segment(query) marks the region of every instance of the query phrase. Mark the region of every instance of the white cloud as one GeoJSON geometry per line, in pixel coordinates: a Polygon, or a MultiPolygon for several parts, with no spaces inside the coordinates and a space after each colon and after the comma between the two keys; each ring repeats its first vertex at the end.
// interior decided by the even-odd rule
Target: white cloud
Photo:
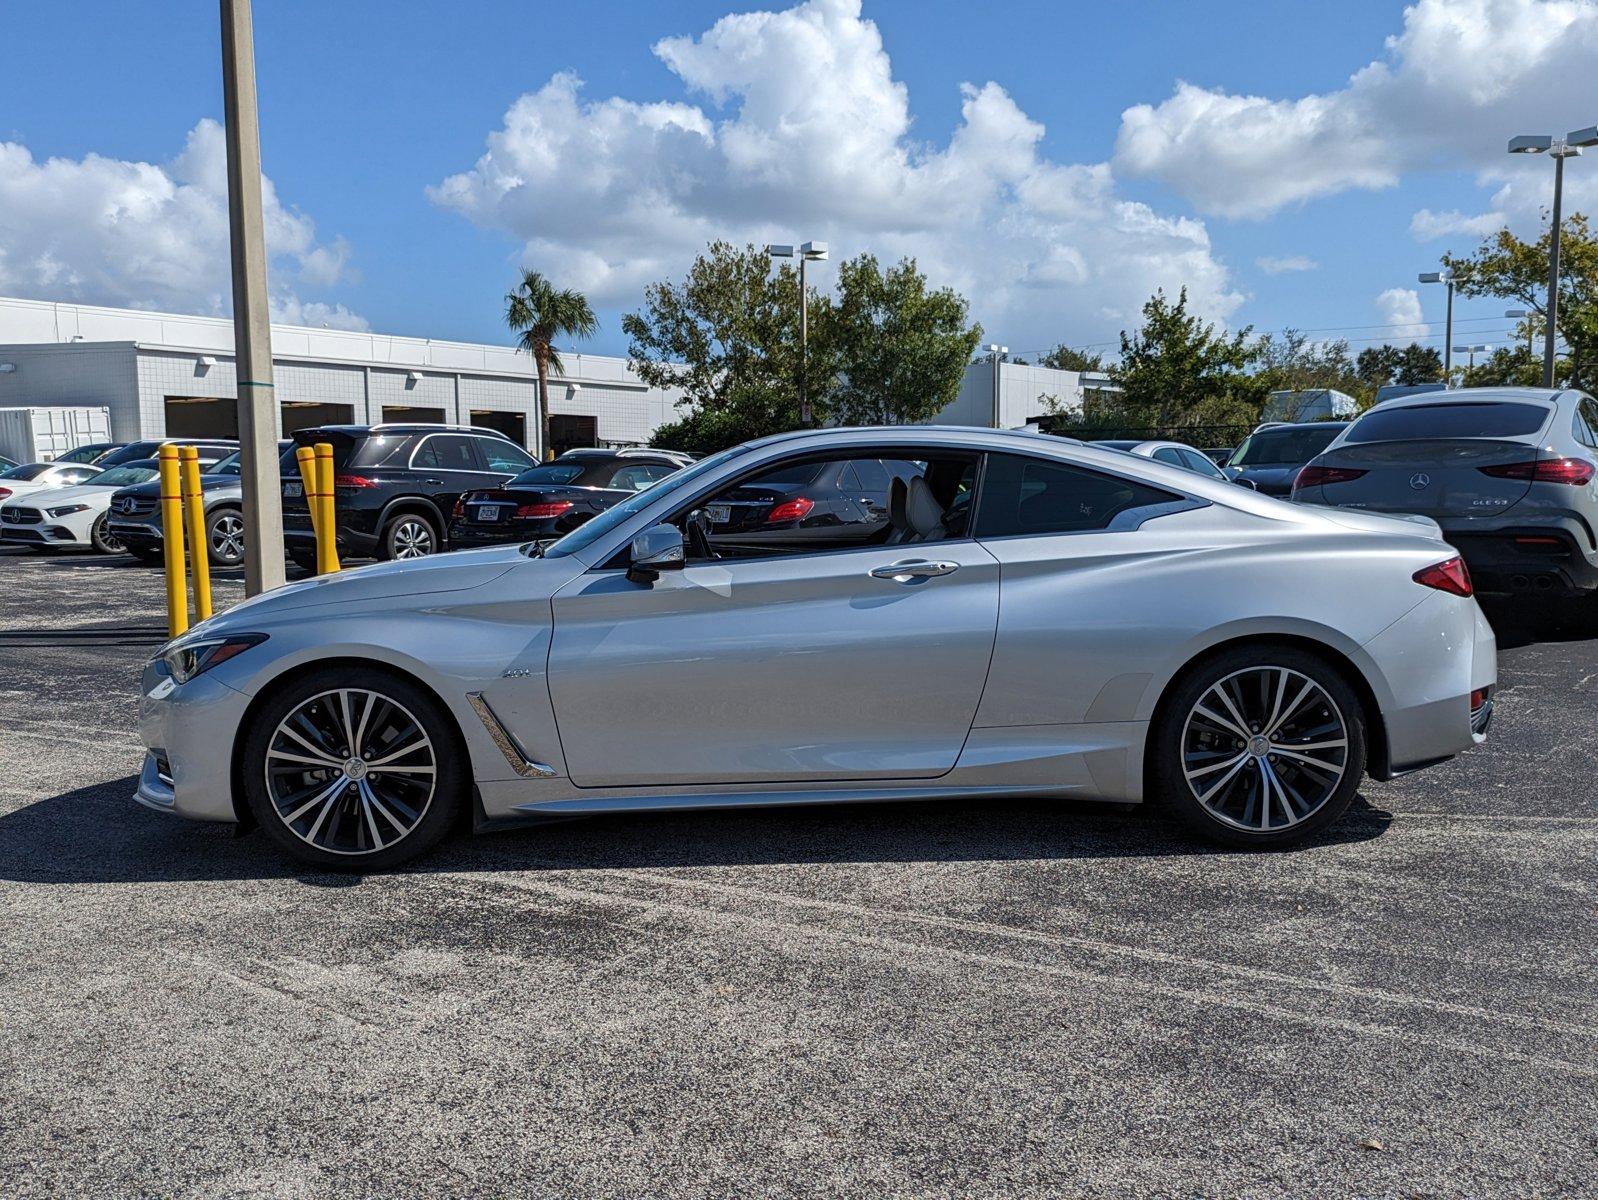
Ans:
{"type": "Polygon", "coordinates": [[[1282,257],[1272,256],[1263,256],[1256,259],[1256,265],[1268,275],[1314,271],[1320,267],[1318,262],[1304,255],[1282,257]]]}
{"type": "Polygon", "coordinates": [[[1391,339],[1424,337],[1430,333],[1430,326],[1423,321],[1420,299],[1416,290],[1407,288],[1390,288],[1376,297],[1376,306],[1386,327],[1384,336],[1391,339]]]}
{"type": "Polygon", "coordinates": [[[989,332],[1018,347],[1103,337],[1131,322],[1152,290],[1186,287],[1197,310],[1223,319],[1241,303],[1201,221],[1168,216],[1119,196],[1108,165],[1056,164],[1038,151],[1043,132],[996,83],[963,87],[962,121],[944,146],[912,138],[909,95],[893,74],[878,28],[860,15],[859,0],[810,0],[786,11],[731,14],[697,37],[668,37],[653,48],[697,102],[586,98],[577,77],[563,72],[513,103],[474,167],[430,189],[434,202],[523,241],[522,259],[605,305],[636,306],[646,282],[678,276],[706,242],[827,240],[838,258],[869,250],[884,260],[913,255],[936,283],[960,288],[989,332]]]}
{"type": "Polygon", "coordinates": [[[1236,217],[1262,217],[1295,203],[1344,191],[1392,187],[1404,172],[1422,169],[1463,169],[1479,173],[1490,183],[1535,175],[1546,197],[1546,174],[1534,164],[1507,162],[1506,142],[1516,132],[1565,132],[1551,120],[1590,121],[1593,73],[1598,69],[1598,5],[1589,0],[1418,0],[1404,11],[1404,30],[1387,40],[1383,56],[1356,72],[1341,90],[1286,99],[1243,96],[1180,82],[1169,100],[1125,110],[1113,162],[1118,172],[1165,181],[1207,213],[1236,217]]]}
{"type": "Polygon", "coordinates": [[[1456,209],[1439,212],[1428,209],[1422,209],[1413,214],[1409,231],[1417,241],[1428,241],[1457,234],[1479,237],[1490,234],[1506,225],[1505,213],[1491,212],[1473,216],[1468,215],[1456,209]]]}
{"type": "MultiPolygon", "coordinates": [[[[183,151],[165,166],[107,158],[91,153],[81,159],[53,158],[41,162],[17,142],[0,142],[0,294],[215,315],[229,311],[231,292],[224,133],[218,122],[204,118],[189,132],[183,151]]],[[[263,178],[263,205],[269,255],[273,319],[316,318],[308,323],[365,329],[365,320],[341,305],[301,301],[295,285],[328,288],[344,276],[349,249],[342,239],[318,243],[312,219],[281,204],[269,179],[263,178]]]]}

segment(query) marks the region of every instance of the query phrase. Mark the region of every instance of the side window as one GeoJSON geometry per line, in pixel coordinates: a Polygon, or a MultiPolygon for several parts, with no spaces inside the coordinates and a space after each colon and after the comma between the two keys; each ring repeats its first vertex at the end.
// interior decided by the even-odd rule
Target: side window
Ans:
{"type": "Polygon", "coordinates": [[[420,447],[416,449],[410,461],[410,467],[420,470],[425,469],[429,470],[440,469],[440,464],[437,447],[438,443],[438,438],[427,438],[420,447]]]}
{"type": "Polygon", "coordinates": [[[1186,465],[1196,473],[1213,478],[1225,479],[1224,473],[1206,456],[1196,450],[1182,450],[1180,454],[1186,465]]]}
{"type": "Polygon", "coordinates": [[[659,464],[642,463],[632,464],[619,468],[605,486],[612,489],[628,491],[642,491],[654,483],[672,473],[673,469],[659,464]]]}
{"type": "Polygon", "coordinates": [[[483,469],[474,449],[475,439],[461,435],[442,435],[429,438],[428,445],[435,448],[439,469],[447,471],[477,471],[483,469]]]}
{"type": "Polygon", "coordinates": [[[489,470],[507,473],[519,473],[536,464],[532,457],[510,442],[496,438],[477,438],[475,440],[489,470]]]}
{"type": "Polygon", "coordinates": [[[1598,448],[1598,401],[1589,398],[1581,400],[1578,411],[1579,417],[1585,427],[1586,436],[1583,440],[1586,445],[1598,448]]]}
{"type": "Polygon", "coordinates": [[[1163,447],[1153,452],[1152,457],[1156,461],[1179,467],[1186,466],[1176,448],[1163,447]]]}
{"type": "Polygon", "coordinates": [[[1107,529],[1122,515],[1181,499],[1175,494],[1143,484],[1056,461],[1005,454],[990,454],[976,524],[977,539],[1016,535],[1084,532],[1107,529]]]}

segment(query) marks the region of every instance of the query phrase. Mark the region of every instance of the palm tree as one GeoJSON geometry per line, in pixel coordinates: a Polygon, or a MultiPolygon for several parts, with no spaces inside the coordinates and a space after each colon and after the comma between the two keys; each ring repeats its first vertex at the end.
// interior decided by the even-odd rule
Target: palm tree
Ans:
{"type": "Polygon", "coordinates": [[[518,334],[517,347],[532,356],[536,366],[538,382],[538,421],[540,433],[539,449],[543,457],[549,457],[550,439],[548,376],[551,365],[558,372],[564,369],[560,355],[552,343],[556,337],[590,337],[598,330],[598,321],[586,297],[573,289],[558,289],[540,272],[527,270],[516,289],[506,295],[506,324],[518,334]]]}

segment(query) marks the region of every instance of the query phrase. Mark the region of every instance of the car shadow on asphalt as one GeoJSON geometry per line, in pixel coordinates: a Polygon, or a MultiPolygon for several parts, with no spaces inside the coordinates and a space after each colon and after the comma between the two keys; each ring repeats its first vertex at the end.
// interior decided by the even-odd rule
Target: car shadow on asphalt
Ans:
{"type": "Polygon", "coordinates": [[[1481,607],[1494,631],[1500,650],[1512,650],[1533,644],[1590,640],[1598,631],[1598,601],[1592,598],[1572,599],[1553,599],[1529,596],[1519,597],[1484,596],[1480,598],[1481,607]]]}
{"type": "MultiPolygon", "coordinates": [[[[1236,853],[1199,841],[1159,810],[1121,810],[1087,802],[1026,799],[983,803],[923,802],[608,815],[559,821],[472,837],[458,834],[400,873],[477,872],[824,863],[912,863],[1187,857],[1236,853]]],[[[142,809],[131,799],[137,780],[131,776],[46,798],[0,818],[0,880],[28,883],[130,883],[292,878],[311,886],[354,886],[363,878],[357,874],[309,871],[293,862],[260,832],[237,836],[232,826],[193,822],[142,809]]],[[[1344,818],[1294,851],[1369,840],[1383,835],[1393,816],[1358,797],[1344,818]]]]}

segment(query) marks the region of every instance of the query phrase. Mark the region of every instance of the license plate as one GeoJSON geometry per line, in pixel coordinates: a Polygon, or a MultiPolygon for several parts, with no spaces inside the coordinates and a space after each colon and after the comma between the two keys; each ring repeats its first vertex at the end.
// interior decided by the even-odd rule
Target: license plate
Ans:
{"type": "Polygon", "coordinates": [[[729,505],[713,505],[707,505],[705,510],[709,521],[713,524],[725,524],[729,522],[731,517],[731,509],[729,505]]]}
{"type": "Polygon", "coordinates": [[[298,498],[303,496],[303,485],[298,482],[289,482],[283,484],[282,493],[285,498],[298,498]]]}
{"type": "Polygon", "coordinates": [[[495,505],[483,505],[478,508],[477,513],[478,520],[482,522],[490,522],[499,520],[501,510],[501,506],[495,505]]]}

